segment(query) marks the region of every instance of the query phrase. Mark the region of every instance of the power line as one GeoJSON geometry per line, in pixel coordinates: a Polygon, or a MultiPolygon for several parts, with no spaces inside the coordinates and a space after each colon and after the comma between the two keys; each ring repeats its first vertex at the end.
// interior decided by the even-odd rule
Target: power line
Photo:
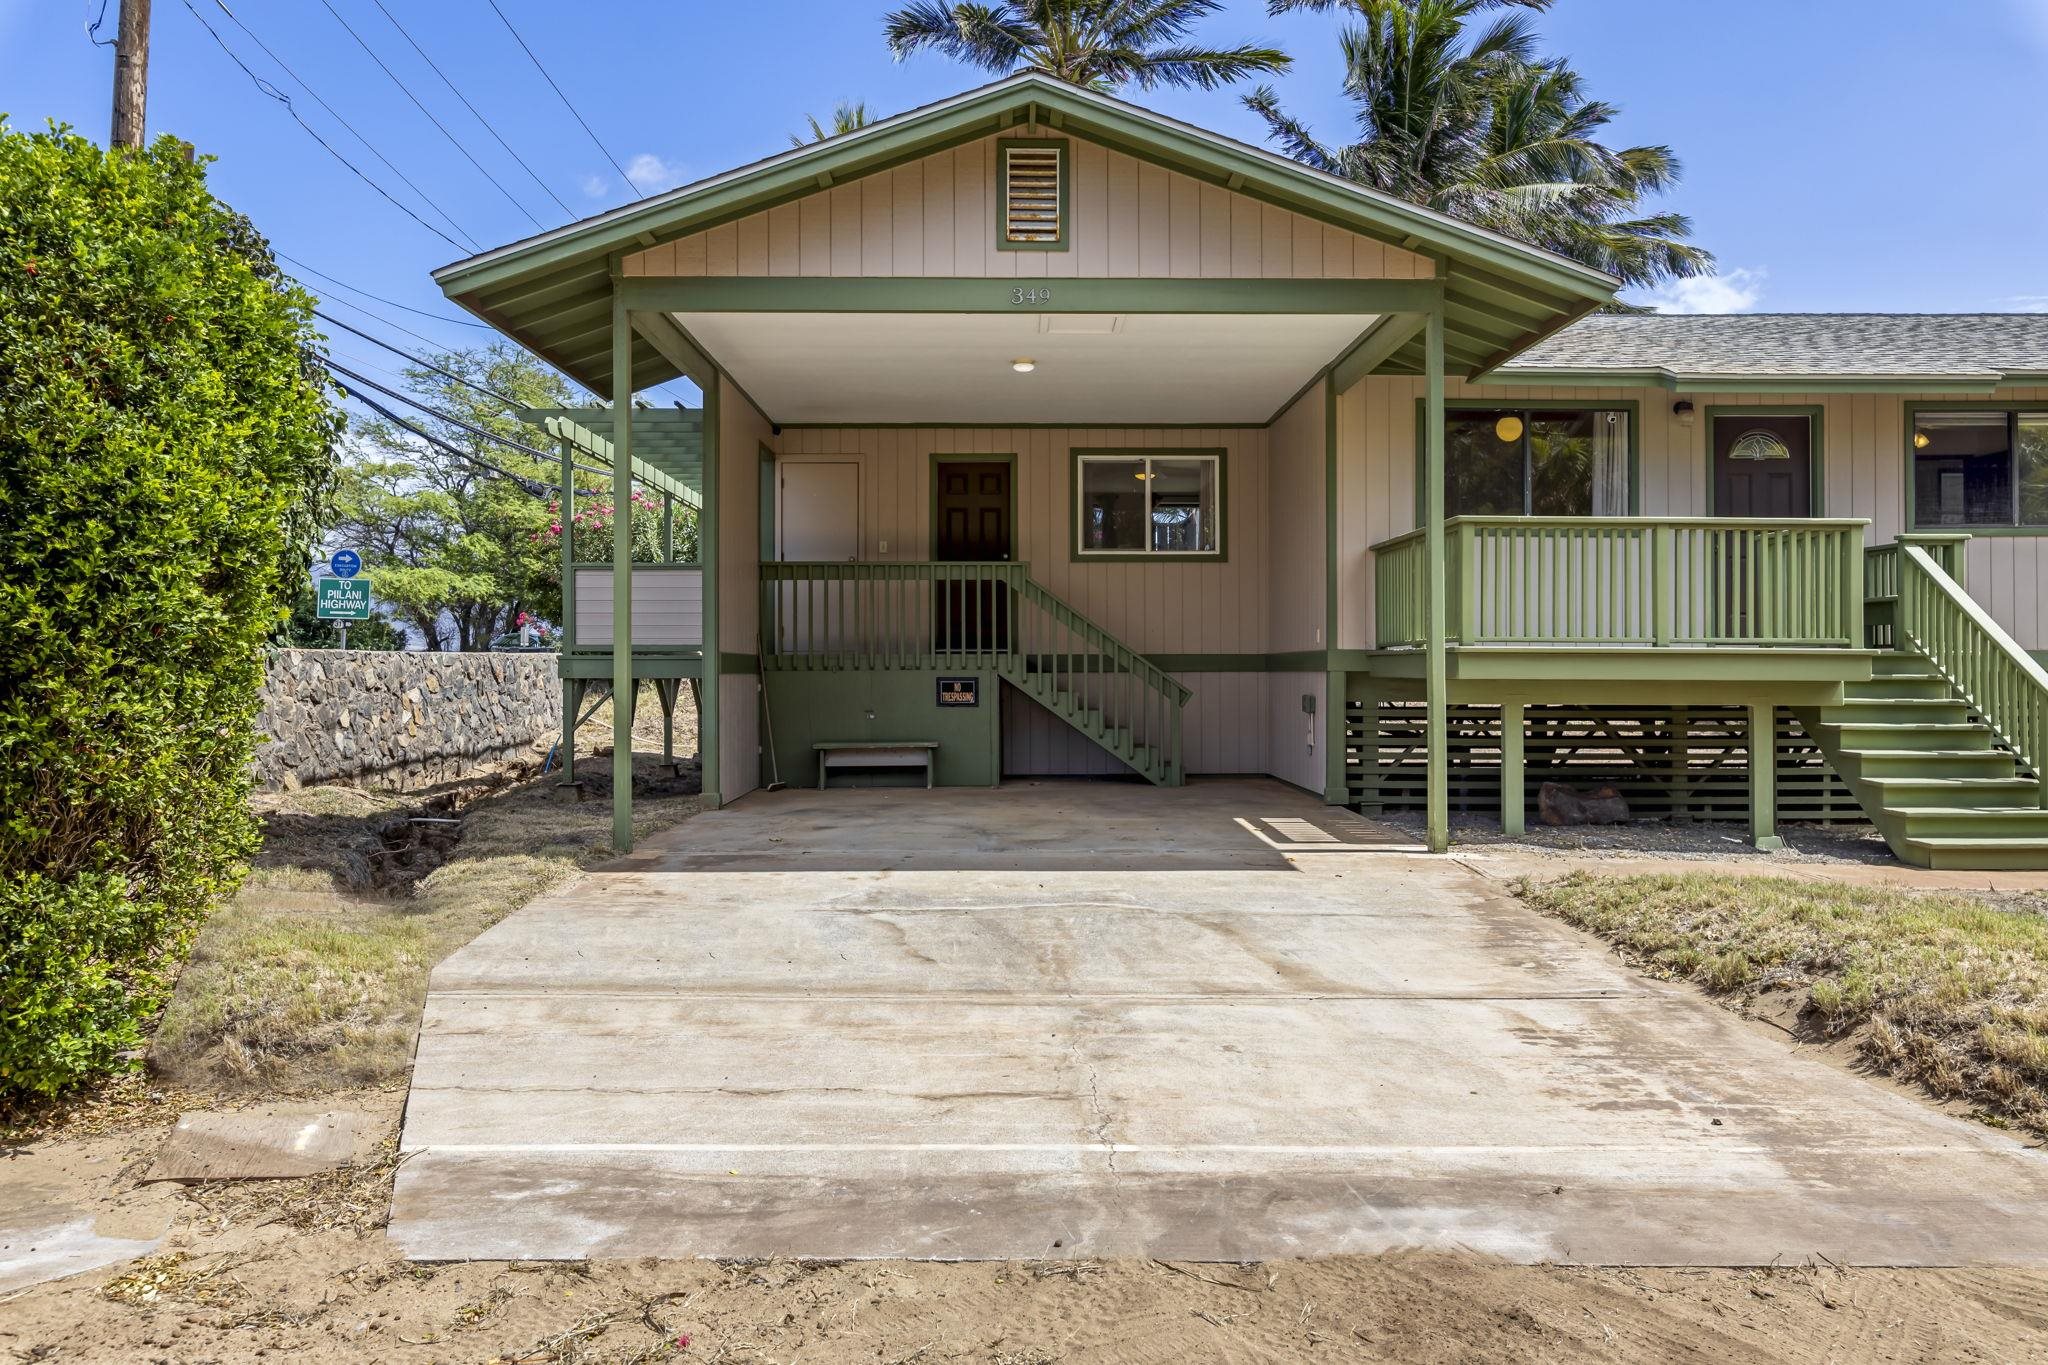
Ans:
{"type": "Polygon", "coordinates": [[[339,162],[404,214],[458,251],[475,250],[474,242],[468,248],[436,227],[393,196],[329,143],[299,115],[290,97],[253,71],[199,12],[191,0],[182,0],[183,4],[236,66],[246,74],[262,93],[280,103],[303,130],[339,162]]]}
{"type": "Polygon", "coordinates": [[[340,13],[329,0],[321,0],[323,7],[413,104],[472,166],[538,228],[544,227],[540,221],[452,134],[340,13]]]}
{"type": "Polygon", "coordinates": [[[333,362],[331,358],[320,357],[319,362],[329,369],[388,396],[395,400],[429,414],[478,438],[490,441],[544,462],[554,462],[559,456],[538,450],[473,424],[461,418],[440,411],[410,396],[382,385],[333,362]]]}
{"type": "Polygon", "coordinates": [[[308,94],[329,116],[333,118],[375,157],[436,212],[459,234],[470,241],[474,250],[475,236],[466,231],[448,212],[330,105],[317,91],[273,50],[228,7],[224,0],[215,0],[216,6],[268,57],[308,94]]]}
{"type": "MultiPolygon", "coordinates": [[[[474,426],[417,400],[356,374],[345,366],[335,364],[331,358],[308,349],[307,354],[332,374],[339,374],[356,384],[369,387],[423,413],[456,426],[476,436],[552,464],[559,456],[543,454],[525,445],[474,426]]],[[[392,413],[374,400],[336,380],[344,394],[458,458],[475,462],[523,485],[535,482],[461,450],[392,413]]],[[[612,470],[572,462],[572,469],[609,478],[612,470]]]]}
{"type": "Polygon", "coordinates": [[[406,335],[429,347],[443,347],[444,343],[402,325],[348,299],[325,294],[300,281],[301,286],[306,288],[324,303],[350,308],[382,324],[406,335]]]}
{"type": "Polygon", "coordinates": [[[572,218],[576,216],[574,212],[513,148],[494,126],[461,91],[450,78],[384,4],[382,0],[372,0],[379,10],[450,90],[511,157],[558,206],[565,214],[572,218]]]}
{"type": "MultiPolygon", "coordinates": [[[[99,0],[97,14],[88,20],[85,26],[85,30],[89,39],[95,46],[110,47],[118,45],[116,39],[104,39],[99,36],[99,31],[104,24],[109,0],[99,0]]],[[[88,13],[92,12],[92,0],[85,0],[88,13]]]]}
{"type": "Polygon", "coordinates": [[[509,396],[473,381],[378,338],[371,334],[316,309],[315,315],[369,342],[406,359],[422,368],[454,381],[474,391],[515,409],[529,406],[509,396]]]}
{"type": "MultiPolygon", "coordinates": [[[[273,254],[279,258],[290,262],[300,270],[324,280],[330,284],[346,291],[370,298],[379,303],[437,321],[455,325],[462,325],[488,331],[496,331],[490,325],[471,319],[461,319],[418,308],[369,292],[316,269],[282,252],[273,249],[273,254]]],[[[366,309],[361,309],[359,305],[349,304],[374,317],[378,315],[366,309]]],[[[440,344],[423,337],[428,344],[440,344]]],[[[399,325],[380,319],[395,327],[399,325]]]]}
{"type": "Polygon", "coordinates": [[[488,471],[493,475],[514,483],[531,496],[538,498],[551,498],[550,485],[512,472],[452,445],[385,407],[375,400],[341,385],[344,394],[367,407],[380,416],[448,454],[488,471]]]}
{"type": "Polygon", "coordinates": [[[575,119],[633,192],[644,195],[645,191],[641,189],[597,136],[594,131],[546,69],[532,49],[500,8],[496,0],[486,0],[489,5],[575,119]]]}

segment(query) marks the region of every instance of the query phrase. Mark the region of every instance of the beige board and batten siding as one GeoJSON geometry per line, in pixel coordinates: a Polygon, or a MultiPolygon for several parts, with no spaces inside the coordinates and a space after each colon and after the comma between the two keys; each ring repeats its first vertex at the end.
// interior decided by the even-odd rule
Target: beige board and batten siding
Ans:
{"type": "Polygon", "coordinates": [[[731,381],[720,376],[718,509],[720,517],[719,633],[725,658],[756,660],[752,671],[723,670],[720,679],[720,793],[723,800],[731,800],[759,786],[761,757],[761,679],[759,673],[759,561],[764,557],[760,542],[760,461],[763,448],[773,451],[778,442],[768,421],[731,381]]]}
{"type": "MultiPolygon", "coordinates": [[[[635,646],[652,647],[694,646],[701,644],[703,631],[702,570],[695,567],[675,567],[653,564],[635,564],[632,577],[632,635],[635,646]]],[[[575,571],[575,642],[581,646],[606,647],[612,644],[614,611],[613,571],[611,567],[579,566],[575,571]]]]}
{"type": "Polygon", "coordinates": [[[1048,128],[1019,128],[882,171],[624,257],[621,268],[628,277],[780,276],[893,277],[1427,279],[1433,263],[1416,254],[1048,128]],[[1007,250],[997,247],[997,146],[1002,137],[1065,137],[1071,145],[1069,246],[1063,250],[1007,250]]]}
{"type": "MultiPolygon", "coordinates": [[[[1890,542],[1906,525],[1907,406],[1920,401],[1954,403],[1953,395],[1843,394],[1680,394],[1661,389],[1475,385],[1452,381],[1446,398],[1455,405],[1506,406],[1520,400],[1559,400],[1595,406],[1634,402],[1639,415],[1639,511],[1645,516],[1705,516],[1710,514],[1710,407],[1816,408],[1822,409],[1821,516],[1867,518],[1870,543],[1890,542]],[[1696,404],[1690,427],[1672,409],[1682,398],[1696,404]]],[[[1415,527],[1416,414],[1424,383],[1419,379],[1371,376],[1338,397],[1338,646],[1345,649],[1371,649],[1374,643],[1373,562],[1368,546],[1415,527]]],[[[1968,546],[1968,588],[1977,599],[2028,650],[2048,650],[2048,535],[1979,536],[1968,546]]],[[[2048,389],[2006,389],[1983,401],[1988,409],[2048,400],[2048,389]]]]}

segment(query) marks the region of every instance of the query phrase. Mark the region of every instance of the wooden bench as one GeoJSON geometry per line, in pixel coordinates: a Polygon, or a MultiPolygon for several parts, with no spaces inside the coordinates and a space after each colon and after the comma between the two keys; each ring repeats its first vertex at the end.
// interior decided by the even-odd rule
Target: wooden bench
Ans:
{"type": "Polygon", "coordinates": [[[934,741],[890,741],[886,742],[821,742],[813,745],[818,764],[818,790],[826,789],[829,771],[834,768],[924,767],[926,789],[934,787],[935,755],[940,743],[934,741]]]}

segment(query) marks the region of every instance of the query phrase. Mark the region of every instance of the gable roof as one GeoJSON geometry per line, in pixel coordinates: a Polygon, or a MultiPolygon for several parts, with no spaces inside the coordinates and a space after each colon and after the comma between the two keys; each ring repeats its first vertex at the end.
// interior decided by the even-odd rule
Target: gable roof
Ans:
{"type": "MultiPolygon", "coordinates": [[[[786,152],[445,266],[433,275],[448,297],[598,392],[610,388],[611,267],[614,254],[636,251],[1010,128],[1042,124],[1376,239],[1443,258],[1446,275],[1446,352],[1453,369],[1477,374],[1610,298],[1619,281],[1582,264],[1103,94],[1026,72],[878,122],[860,130],[786,152]]],[[[678,366],[645,338],[635,337],[635,385],[649,386],[678,376],[678,366]]],[[[1419,339],[1387,362],[1395,370],[1419,369],[1419,339]]]]}
{"type": "Polygon", "coordinates": [[[1646,383],[1675,390],[1772,386],[1780,388],[1904,387],[1977,391],[2026,381],[2048,382],[2048,314],[1789,314],[1597,315],[1586,318],[1540,342],[1494,373],[1499,382],[1560,382],[1574,377],[1602,383],[1646,383]]]}

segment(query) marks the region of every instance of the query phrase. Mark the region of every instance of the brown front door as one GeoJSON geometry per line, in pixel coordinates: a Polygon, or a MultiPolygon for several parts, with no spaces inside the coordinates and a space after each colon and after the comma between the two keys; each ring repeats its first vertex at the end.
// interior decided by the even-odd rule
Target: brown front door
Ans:
{"type": "MultiPolygon", "coordinates": [[[[934,559],[944,562],[1006,563],[1012,559],[1012,465],[1006,461],[941,460],[935,464],[934,559]]],[[[934,592],[939,652],[1002,650],[1008,645],[1009,593],[994,581],[948,582],[942,577],[934,592]]]]}
{"type": "Polygon", "coordinates": [[[1726,517],[1802,518],[1812,516],[1812,425],[1808,416],[1754,416],[1724,413],[1715,415],[1713,426],[1714,513],[1726,517]]]}

